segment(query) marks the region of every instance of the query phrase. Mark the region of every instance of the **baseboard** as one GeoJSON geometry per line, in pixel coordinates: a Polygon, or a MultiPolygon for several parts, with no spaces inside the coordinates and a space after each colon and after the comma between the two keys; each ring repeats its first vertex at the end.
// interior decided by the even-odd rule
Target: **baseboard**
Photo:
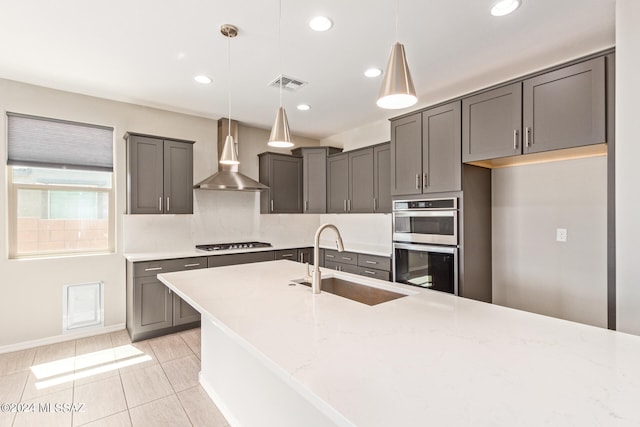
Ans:
{"type": "Polygon", "coordinates": [[[14,344],[5,345],[0,347],[0,354],[8,353],[27,349],[31,348],[63,342],[98,335],[120,331],[125,329],[125,323],[118,324],[94,329],[63,334],[55,336],[34,340],[26,341],[14,344]]]}

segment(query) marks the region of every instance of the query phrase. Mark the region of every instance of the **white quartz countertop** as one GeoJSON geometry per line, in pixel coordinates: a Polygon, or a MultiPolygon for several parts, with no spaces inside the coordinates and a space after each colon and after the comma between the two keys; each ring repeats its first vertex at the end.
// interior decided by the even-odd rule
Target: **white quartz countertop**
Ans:
{"type": "Polygon", "coordinates": [[[266,358],[284,380],[308,390],[357,426],[609,426],[640,426],[640,337],[488,304],[409,286],[388,283],[323,269],[323,276],[335,275],[415,294],[372,307],[326,293],[314,296],[308,286],[288,286],[289,280],[304,276],[306,266],[289,261],[273,261],[158,275],[159,279],[262,360],[266,358]]]}
{"type": "MultiPolygon", "coordinates": [[[[198,250],[194,248],[190,250],[144,252],[126,253],[124,255],[127,260],[131,262],[135,262],[152,261],[168,259],[196,257],[205,256],[267,251],[309,247],[313,247],[313,242],[282,242],[280,243],[273,243],[271,247],[209,251],[198,250]]],[[[356,243],[349,243],[345,242],[345,251],[357,252],[366,254],[390,257],[391,253],[390,247],[379,245],[356,243]]],[[[335,241],[321,241],[320,247],[324,249],[336,249],[335,241]]]]}

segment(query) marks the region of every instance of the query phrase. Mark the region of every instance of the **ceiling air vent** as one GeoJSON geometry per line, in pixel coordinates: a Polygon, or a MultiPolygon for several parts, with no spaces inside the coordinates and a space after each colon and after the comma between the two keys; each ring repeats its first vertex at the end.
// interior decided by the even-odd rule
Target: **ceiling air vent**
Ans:
{"type": "Polygon", "coordinates": [[[282,80],[282,88],[291,91],[295,91],[307,84],[307,82],[291,77],[284,75],[280,75],[267,85],[280,89],[280,83],[282,80]]]}

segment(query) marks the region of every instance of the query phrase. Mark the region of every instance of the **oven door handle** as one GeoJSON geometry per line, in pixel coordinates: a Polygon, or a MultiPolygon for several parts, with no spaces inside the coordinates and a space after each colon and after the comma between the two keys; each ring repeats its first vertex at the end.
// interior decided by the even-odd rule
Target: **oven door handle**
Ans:
{"type": "Polygon", "coordinates": [[[457,251],[457,247],[453,246],[433,246],[429,245],[417,244],[395,243],[395,241],[393,245],[394,250],[397,249],[403,249],[419,251],[424,252],[431,252],[440,253],[455,254],[457,251]]]}
{"type": "Polygon", "coordinates": [[[403,217],[453,217],[457,216],[457,210],[441,210],[439,211],[397,211],[393,212],[394,217],[402,218],[403,217]]]}

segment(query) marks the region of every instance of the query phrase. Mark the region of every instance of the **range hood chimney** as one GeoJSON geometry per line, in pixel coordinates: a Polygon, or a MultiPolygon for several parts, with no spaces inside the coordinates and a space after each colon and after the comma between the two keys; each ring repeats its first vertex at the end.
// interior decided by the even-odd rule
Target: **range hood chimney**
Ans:
{"type": "MultiPolygon", "coordinates": [[[[200,182],[194,185],[195,189],[219,190],[236,191],[255,191],[268,190],[269,187],[254,180],[238,172],[238,165],[223,165],[219,164],[219,171],[200,182]]],[[[237,145],[238,137],[238,122],[234,120],[230,120],[226,118],[222,118],[218,120],[218,158],[220,158],[226,136],[230,133],[237,145]]]]}

